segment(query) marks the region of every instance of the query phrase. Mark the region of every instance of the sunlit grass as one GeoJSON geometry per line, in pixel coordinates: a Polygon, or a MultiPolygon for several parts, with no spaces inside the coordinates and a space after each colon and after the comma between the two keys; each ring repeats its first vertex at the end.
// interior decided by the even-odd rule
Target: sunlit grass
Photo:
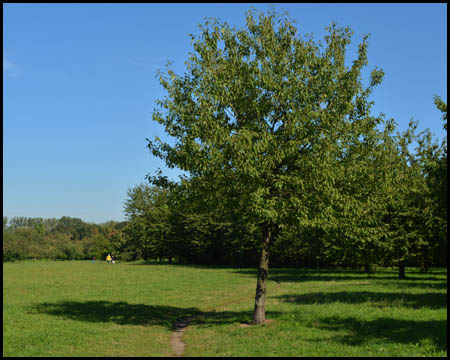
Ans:
{"type": "Polygon", "coordinates": [[[410,270],[408,280],[398,281],[396,271],[384,270],[369,275],[360,272],[292,269],[270,269],[266,310],[267,318],[272,322],[258,326],[244,326],[251,320],[256,281],[255,270],[171,265],[141,265],[129,263],[106,264],[102,262],[74,261],[59,262],[41,261],[27,261],[4,264],[3,323],[3,356],[173,356],[170,339],[176,321],[191,316],[195,317],[184,332],[185,356],[447,356],[446,334],[447,310],[446,270],[432,270],[428,275],[410,270]]]}

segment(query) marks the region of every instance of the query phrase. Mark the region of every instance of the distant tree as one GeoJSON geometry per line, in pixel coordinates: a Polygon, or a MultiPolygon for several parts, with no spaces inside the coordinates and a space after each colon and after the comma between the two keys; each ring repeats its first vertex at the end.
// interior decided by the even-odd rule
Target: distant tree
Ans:
{"type": "Polygon", "coordinates": [[[41,258],[43,253],[44,243],[43,237],[34,229],[31,227],[20,226],[13,231],[9,231],[3,234],[3,261],[9,261],[20,260],[30,258],[41,258]]]}
{"type": "Polygon", "coordinates": [[[385,240],[384,258],[391,258],[387,262],[392,262],[398,265],[399,273],[399,279],[406,279],[405,267],[407,263],[414,264],[421,262],[422,268],[427,268],[431,251],[435,246],[435,230],[440,227],[439,217],[435,210],[436,201],[433,197],[433,193],[426,170],[431,164],[433,159],[439,152],[438,146],[432,142],[431,134],[428,130],[416,135],[418,123],[411,121],[406,131],[397,134],[395,138],[395,148],[392,153],[390,168],[390,178],[392,182],[394,191],[389,194],[383,203],[385,210],[383,216],[383,221],[388,229],[385,240]],[[414,144],[416,144],[415,152],[411,150],[414,144]]]}
{"type": "Polygon", "coordinates": [[[113,246],[109,240],[101,233],[96,234],[82,240],[83,248],[82,250],[84,258],[91,259],[94,255],[98,259],[105,259],[108,253],[112,253],[113,246]]]}
{"type": "MultiPolygon", "coordinates": [[[[279,225],[294,223],[322,229],[339,221],[333,208],[337,202],[349,202],[334,185],[339,181],[335,169],[349,148],[360,148],[367,154],[379,135],[374,129],[384,121],[381,117],[373,117],[369,114],[372,103],[367,100],[374,87],[382,81],[382,70],[372,70],[369,87],[363,88],[360,71],[367,63],[367,36],[359,46],[357,58],[349,68],[345,64],[345,53],[352,34],[349,28],[342,29],[331,23],[325,40],[326,46],[299,37],[291,21],[272,12],[268,15],[260,14],[258,18],[251,10],[246,16],[247,29],[237,30],[215,19],[207,21],[199,38],[192,36],[195,54],[191,53],[187,65],[188,73],[178,77],[169,67],[167,75],[161,75],[160,82],[169,95],[156,103],[165,111],[154,110],[153,119],[163,125],[167,133],[175,139],[173,146],[158,139],[148,140],[150,149],[154,155],[163,159],[169,168],[177,167],[187,172],[188,176],[180,182],[182,186],[195,189],[203,195],[198,197],[204,212],[219,207],[225,212],[238,208],[244,222],[258,227],[260,239],[260,262],[258,271],[253,323],[258,324],[265,322],[265,304],[270,242],[279,225]]],[[[159,175],[148,178],[156,184],[162,184],[167,179],[159,175]]],[[[346,209],[358,213],[365,202],[351,201],[357,208],[346,209]]],[[[346,181],[352,183],[350,176],[346,181]]]]}
{"type": "Polygon", "coordinates": [[[48,232],[52,231],[57,225],[58,223],[58,219],[54,218],[50,218],[48,219],[44,219],[43,222],[45,227],[45,231],[48,232]]]}
{"type": "Polygon", "coordinates": [[[46,232],[45,226],[43,220],[44,219],[39,219],[38,221],[34,222],[33,227],[41,236],[44,236],[46,232]]]}
{"type": "Polygon", "coordinates": [[[168,190],[158,187],[153,187],[146,184],[141,184],[128,190],[128,197],[126,201],[124,210],[128,221],[128,225],[124,230],[125,237],[131,247],[133,247],[138,255],[144,259],[168,257],[167,244],[169,240],[170,227],[169,218],[170,214],[168,190]]]}
{"type": "Polygon", "coordinates": [[[15,216],[10,219],[9,222],[11,229],[13,230],[20,227],[25,227],[29,226],[28,223],[28,218],[15,216]]]}
{"type": "Polygon", "coordinates": [[[86,237],[90,237],[98,232],[98,226],[94,224],[89,224],[84,222],[78,218],[72,218],[67,216],[63,216],[59,220],[57,224],[52,231],[55,233],[67,234],[74,240],[80,240],[86,237]]]}
{"type": "MultiPolygon", "coordinates": [[[[448,208],[447,189],[447,136],[445,135],[440,146],[440,151],[437,157],[435,156],[433,165],[427,169],[430,174],[431,187],[436,190],[435,191],[434,195],[442,215],[443,219],[447,219],[448,208]]],[[[439,96],[435,96],[434,101],[437,108],[442,112],[443,127],[447,132],[447,105],[439,96]]]]}
{"type": "MultiPolygon", "coordinates": [[[[426,239],[426,246],[423,247],[421,254],[421,269],[426,272],[431,261],[442,266],[446,264],[447,244],[447,138],[445,135],[440,144],[433,140],[431,132],[428,129],[421,133],[418,140],[417,153],[417,159],[425,184],[423,188],[425,190],[421,197],[423,204],[421,211],[423,235],[426,239]]],[[[444,122],[443,127],[446,131],[447,125],[447,106],[439,97],[435,96],[434,101],[436,106],[442,113],[442,118],[444,122]]]]}
{"type": "MultiPolygon", "coordinates": [[[[442,224],[439,228],[438,238],[439,237],[441,246],[436,247],[437,252],[435,258],[439,258],[444,261],[439,263],[440,266],[447,265],[447,235],[448,237],[447,228],[448,224],[447,220],[448,212],[448,195],[447,188],[448,184],[447,179],[447,137],[445,132],[445,136],[442,141],[441,146],[441,155],[438,157],[436,166],[431,169],[430,180],[430,188],[434,190],[433,196],[436,201],[437,206],[436,210],[440,217],[442,224]]],[[[435,96],[434,100],[437,107],[442,113],[443,127],[446,132],[447,130],[447,105],[439,96],[435,96]]]]}

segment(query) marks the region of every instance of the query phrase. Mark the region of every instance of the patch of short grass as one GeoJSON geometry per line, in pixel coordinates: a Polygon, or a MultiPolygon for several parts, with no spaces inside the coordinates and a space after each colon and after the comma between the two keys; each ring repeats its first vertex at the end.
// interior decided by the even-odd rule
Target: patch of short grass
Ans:
{"type": "Polygon", "coordinates": [[[148,265],[137,263],[107,264],[103,262],[77,261],[25,261],[3,264],[3,356],[84,356],[88,357],[107,356],[173,356],[170,339],[176,321],[193,315],[192,323],[184,330],[185,356],[447,356],[446,334],[447,310],[446,269],[432,270],[428,275],[409,269],[407,280],[398,281],[396,271],[384,270],[368,275],[360,272],[292,269],[272,269],[269,274],[266,314],[271,323],[259,326],[242,326],[251,320],[256,281],[254,269],[241,269],[171,265],[148,265]]]}
{"type": "Polygon", "coordinates": [[[200,311],[201,305],[214,306],[214,302],[228,300],[230,292],[247,286],[249,280],[234,276],[231,270],[213,269],[207,271],[200,268],[163,265],[141,265],[137,263],[125,263],[107,264],[103,262],[77,261],[25,261],[3,264],[3,282],[4,286],[3,307],[3,356],[171,356],[170,338],[176,321],[200,311]]]}
{"type": "MultiPolygon", "coordinates": [[[[396,271],[382,270],[375,274],[345,271],[316,271],[296,269],[273,269],[268,277],[277,281],[269,281],[266,315],[272,322],[266,325],[243,327],[238,323],[220,323],[212,329],[207,323],[189,327],[186,332],[186,357],[198,354],[205,356],[315,356],[331,357],[362,356],[447,356],[446,332],[447,316],[446,270],[423,275],[417,271],[410,271],[408,280],[398,281],[396,271]]],[[[251,303],[233,305],[228,310],[238,314],[251,313],[251,303]]],[[[242,276],[252,276],[252,271],[242,270],[236,272],[242,276]]]]}

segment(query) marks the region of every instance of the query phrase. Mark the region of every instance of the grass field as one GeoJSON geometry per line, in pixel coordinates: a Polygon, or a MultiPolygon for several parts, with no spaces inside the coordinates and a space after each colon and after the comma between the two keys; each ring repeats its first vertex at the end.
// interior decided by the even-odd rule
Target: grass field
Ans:
{"type": "Polygon", "coordinates": [[[447,269],[433,269],[427,275],[407,268],[408,279],[399,281],[395,270],[382,270],[370,275],[360,272],[293,269],[269,269],[268,295],[265,316],[272,321],[265,325],[249,326],[241,325],[251,320],[256,282],[255,269],[240,269],[130,263],[107,264],[103,262],[77,261],[25,261],[3,264],[3,356],[173,356],[170,340],[176,321],[193,315],[192,323],[183,331],[184,356],[321,356],[325,357],[372,356],[447,356],[447,269]]]}

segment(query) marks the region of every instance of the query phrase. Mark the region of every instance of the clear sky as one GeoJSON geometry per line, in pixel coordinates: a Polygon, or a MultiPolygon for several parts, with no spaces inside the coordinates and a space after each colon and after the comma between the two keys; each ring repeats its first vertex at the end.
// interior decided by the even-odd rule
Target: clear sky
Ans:
{"type": "MultiPolygon", "coordinates": [[[[52,218],[64,216],[78,217],[87,222],[102,222],[110,220],[123,220],[123,205],[128,189],[145,181],[145,174],[153,174],[159,167],[172,179],[180,172],[167,170],[161,160],[153,158],[147,148],[145,138],[164,137],[163,129],[150,119],[156,100],[166,95],[155,76],[157,69],[163,70],[167,60],[172,60],[177,73],[183,73],[188,54],[192,49],[188,33],[198,34],[197,24],[203,23],[205,17],[217,17],[239,27],[245,26],[245,13],[252,5],[258,10],[268,10],[268,4],[219,3],[215,4],[3,4],[3,215],[52,218]]],[[[412,117],[420,122],[420,129],[429,128],[440,140],[444,135],[440,113],[433,104],[433,95],[439,95],[447,102],[447,4],[275,4],[277,10],[286,10],[295,21],[300,34],[313,33],[315,40],[323,40],[325,26],[335,20],[339,26],[350,26],[355,31],[348,61],[355,59],[355,49],[365,33],[370,33],[367,74],[377,65],[385,70],[385,79],[371,97],[375,101],[374,114],[385,113],[387,118],[394,118],[403,131],[412,117]]]]}

